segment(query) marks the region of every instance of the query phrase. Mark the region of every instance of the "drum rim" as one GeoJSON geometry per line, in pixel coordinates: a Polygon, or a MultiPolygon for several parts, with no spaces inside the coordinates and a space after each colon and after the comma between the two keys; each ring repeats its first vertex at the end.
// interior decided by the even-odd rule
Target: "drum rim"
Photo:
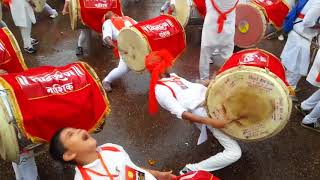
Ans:
{"type": "Polygon", "coordinates": [[[80,4],[79,0],[70,0],[69,5],[69,15],[71,27],[72,30],[76,30],[77,29],[79,25],[77,24],[81,23],[78,21],[82,21],[81,19],[80,8],[79,4],[80,4]]]}
{"type": "MultiPolygon", "coordinates": [[[[283,81],[277,76],[272,72],[262,68],[251,66],[239,65],[241,66],[236,66],[229,69],[218,75],[215,79],[219,78],[238,70],[240,68],[244,70],[251,71],[257,71],[255,72],[270,74],[273,78],[280,86],[278,86],[279,89],[283,89],[284,94],[285,94],[289,97],[289,91],[287,87],[283,81]]],[[[288,108],[287,112],[288,112],[286,119],[271,133],[267,135],[260,138],[252,139],[244,139],[237,137],[234,136],[228,133],[222,128],[221,131],[225,134],[237,140],[238,140],[246,142],[256,142],[264,140],[272,137],[276,135],[283,130],[290,120],[291,113],[292,109],[292,101],[288,97],[287,100],[288,108]]],[[[215,84],[215,80],[212,80],[209,85],[206,93],[205,104],[205,108],[209,117],[212,117],[209,113],[208,101],[209,93],[209,89],[215,84]]]]}
{"type": "MultiPolygon", "coordinates": [[[[44,7],[45,6],[36,6],[34,9],[35,12],[39,13],[43,11],[44,7]]],[[[43,5],[45,5],[46,1],[47,0],[42,0],[43,3],[44,1],[43,5]]],[[[40,1],[41,3],[41,0],[37,0],[40,1]]],[[[32,1],[34,0],[30,0],[32,1]]]]}
{"type": "MultiPolygon", "coordinates": [[[[1,136],[0,146],[0,152],[1,150],[5,157],[1,156],[4,160],[14,161],[15,162],[19,162],[19,151],[20,153],[19,145],[17,137],[16,131],[13,125],[8,123],[9,119],[3,114],[1,112],[0,116],[2,116],[4,116],[0,118],[0,124],[5,124],[9,125],[5,128],[2,127],[4,131],[5,131],[7,135],[5,136],[1,136]],[[3,146],[3,150],[2,148],[3,146]]],[[[1,107],[0,109],[2,109],[0,111],[7,112],[7,111],[4,105],[3,98],[0,97],[0,104],[3,105],[4,108],[1,107]]],[[[0,83],[0,88],[3,89],[4,89],[2,85],[0,83]]],[[[9,101],[8,104],[10,105],[9,101]]]]}
{"type": "MultiPolygon", "coordinates": [[[[117,37],[120,37],[120,34],[124,32],[125,31],[130,31],[135,33],[143,42],[144,43],[146,44],[148,51],[149,49],[149,54],[152,50],[148,41],[147,37],[136,28],[133,26],[130,27],[125,27],[119,32],[119,36],[117,37]]],[[[133,66],[129,66],[128,62],[127,62],[126,58],[123,58],[123,59],[130,69],[138,73],[141,73],[145,71],[145,64],[144,67],[144,68],[140,70],[138,70],[131,68],[133,66]]],[[[118,38],[118,45],[120,48],[120,42],[118,38]]],[[[126,56],[124,55],[122,55],[122,53],[120,50],[120,55],[122,56],[126,56]]],[[[143,63],[144,64],[144,60],[143,63]]]]}
{"type": "MultiPolygon", "coordinates": [[[[260,43],[263,39],[266,33],[267,25],[268,24],[266,20],[266,18],[264,14],[260,8],[256,5],[250,2],[248,3],[241,3],[237,5],[237,7],[242,6],[249,6],[257,10],[260,15],[261,18],[263,23],[262,22],[263,26],[263,31],[259,39],[260,39],[259,41],[251,45],[247,45],[247,46],[245,45],[241,46],[235,42],[235,46],[236,45],[241,48],[252,48],[257,47],[258,43],[259,45],[260,43]]],[[[238,31],[237,29],[238,29],[236,25],[236,29],[235,36],[236,37],[236,35],[238,31]]],[[[235,39],[237,38],[235,38],[233,38],[235,39]]]]}

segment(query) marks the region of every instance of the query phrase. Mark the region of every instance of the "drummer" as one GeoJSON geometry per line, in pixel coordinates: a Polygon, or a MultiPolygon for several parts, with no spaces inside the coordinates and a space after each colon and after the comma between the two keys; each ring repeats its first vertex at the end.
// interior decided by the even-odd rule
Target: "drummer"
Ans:
{"type": "MultiPolygon", "coordinates": [[[[309,0],[304,7],[295,22],[296,22],[294,26],[292,31],[290,31],[286,44],[282,52],[281,57],[282,62],[286,69],[286,74],[287,80],[290,86],[294,89],[296,89],[298,83],[302,76],[306,76],[308,72],[308,69],[310,61],[310,46],[313,38],[320,32],[319,29],[315,28],[314,27],[320,16],[320,0],[309,0]]],[[[297,101],[297,97],[293,97],[293,100],[297,101]]]]}
{"type": "Polygon", "coordinates": [[[218,68],[222,66],[222,65],[227,59],[231,57],[234,49],[235,21],[235,10],[238,0],[206,0],[206,5],[207,11],[204,22],[202,33],[202,37],[199,67],[200,79],[205,80],[209,79],[210,70],[209,65],[210,59],[214,60],[213,61],[213,65],[218,68]],[[212,55],[215,54],[215,56],[212,55]]]}
{"type": "MultiPolygon", "coordinates": [[[[306,128],[320,132],[320,120],[319,122],[320,116],[320,89],[317,90],[317,91],[313,93],[310,97],[305,100],[300,104],[295,105],[296,108],[304,117],[301,123],[302,126],[306,128]]],[[[320,86],[320,51],[318,51],[314,62],[307,77],[307,81],[311,83],[313,85],[319,88],[320,86]]]]}
{"type": "Polygon", "coordinates": [[[120,146],[115,144],[107,143],[101,146],[97,147],[97,141],[86,131],[81,129],[67,128],[63,128],[56,133],[51,140],[49,150],[52,158],[63,163],[71,163],[77,165],[74,180],[87,180],[91,179],[95,180],[100,179],[136,179],[157,180],[155,179],[167,180],[176,179],[176,176],[172,175],[171,172],[162,172],[140,168],[133,163],[125,150],[120,146]]]}
{"type": "Polygon", "coordinates": [[[160,50],[162,51],[153,52],[146,57],[145,62],[146,68],[151,74],[149,97],[149,114],[155,114],[158,110],[158,103],[162,107],[178,117],[179,119],[183,119],[195,123],[201,132],[198,142],[199,145],[207,140],[207,128],[211,131],[214,137],[216,137],[220,144],[224,147],[223,151],[207,159],[195,164],[187,164],[180,172],[180,174],[184,174],[190,171],[204,170],[205,171],[214,171],[225,167],[237,161],[241,156],[241,149],[237,142],[226,135],[219,130],[232,121],[232,120],[226,118],[222,120],[213,119],[208,117],[204,104],[208,83],[202,84],[193,83],[173,73],[169,74],[168,71],[172,64],[173,58],[167,50],[160,50]]]}
{"type": "MultiPolygon", "coordinates": [[[[84,50],[83,48],[86,42],[90,36],[91,32],[91,30],[89,29],[80,29],[80,33],[78,39],[76,51],[76,55],[81,57],[82,56],[84,55],[84,50]]],[[[65,15],[69,13],[69,6],[68,8],[70,0],[65,0],[64,6],[62,12],[63,15],[65,15]]]]}
{"type": "Polygon", "coordinates": [[[127,65],[119,55],[119,53],[117,47],[117,41],[118,35],[120,30],[125,27],[129,27],[132,25],[137,23],[136,21],[131,18],[127,16],[123,16],[121,17],[117,15],[111,11],[108,11],[104,16],[104,22],[102,28],[102,32],[103,42],[109,47],[114,49],[114,53],[117,58],[119,58],[119,62],[118,67],[113,69],[103,80],[102,82],[103,86],[108,93],[112,90],[111,85],[111,84],[114,80],[118,79],[124,75],[128,72],[129,72],[129,69],[127,65]]]}

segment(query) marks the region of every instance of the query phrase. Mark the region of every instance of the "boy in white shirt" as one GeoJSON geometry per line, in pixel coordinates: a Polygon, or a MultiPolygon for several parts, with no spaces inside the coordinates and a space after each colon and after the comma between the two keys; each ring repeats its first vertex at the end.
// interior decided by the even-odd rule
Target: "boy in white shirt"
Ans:
{"type": "Polygon", "coordinates": [[[162,172],[144,169],[136,166],[131,160],[129,156],[121,146],[109,143],[97,147],[97,143],[95,139],[89,135],[87,131],[81,129],[65,128],[58,131],[51,140],[49,150],[52,158],[58,161],[66,163],[72,163],[78,166],[76,168],[75,180],[104,180],[108,179],[113,180],[138,179],[139,178],[149,180],[154,180],[158,179],[165,180],[170,180],[177,177],[168,172],[162,172]]]}
{"type": "MultiPolygon", "coordinates": [[[[173,73],[169,74],[168,71],[172,64],[174,59],[167,50],[160,50],[162,51],[153,52],[146,56],[145,62],[146,68],[151,74],[149,97],[149,111],[152,115],[158,111],[158,103],[165,109],[177,116],[177,118],[186,120],[196,124],[201,131],[198,141],[199,145],[207,140],[207,128],[211,131],[214,137],[216,137],[220,144],[224,147],[225,150],[201,162],[194,164],[187,164],[180,172],[181,175],[191,171],[197,171],[201,170],[208,171],[214,171],[225,167],[238,160],[241,156],[241,149],[237,142],[220,131],[219,128],[223,128],[227,124],[233,121],[228,119],[225,116],[224,120],[219,120],[208,117],[204,104],[207,87],[202,84],[193,83],[186,80],[173,73]]],[[[241,118],[233,119],[235,120],[240,120],[241,118]]]]}

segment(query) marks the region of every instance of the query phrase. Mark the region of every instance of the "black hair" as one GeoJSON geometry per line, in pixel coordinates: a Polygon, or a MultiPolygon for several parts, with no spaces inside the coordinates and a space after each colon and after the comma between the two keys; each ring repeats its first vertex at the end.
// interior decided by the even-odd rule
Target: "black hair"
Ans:
{"type": "Polygon", "coordinates": [[[60,139],[61,132],[67,128],[61,128],[55,133],[51,139],[49,148],[49,152],[51,156],[53,159],[62,163],[71,163],[66,161],[63,158],[64,152],[65,154],[66,149],[60,139]]]}

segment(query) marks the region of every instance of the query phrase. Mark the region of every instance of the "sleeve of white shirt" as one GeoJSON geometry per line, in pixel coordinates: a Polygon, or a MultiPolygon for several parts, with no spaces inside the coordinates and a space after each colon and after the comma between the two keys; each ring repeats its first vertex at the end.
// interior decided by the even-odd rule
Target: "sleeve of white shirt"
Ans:
{"type": "Polygon", "coordinates": [[[106,37],[110,37],[112,40],[112,23],[110,19],[108,20],[103,23],[102,29],[103,41],[106,37]]]}
{"type": "Polygon", "coordinates": [[[161,107],[169,111],[173,114],[177,116],[177,118],[182,119],[182,116],[183,112],[188,111],[183,107],[181,105],[176,99],[173,95],[171,91],[168,87],[161,85],[157,85],[155,89],[155,92],[156,98],[161,107]]]}
{"type": "Polygon", "coordinates": [[[320,3],[316,3],[312,4],[310,8],[305,15],[304,20],[303,18],[303,23],[305,27],[311,27],[315,26],[320,16],[320,3]]]}
{"type": "Polygon", "coordinates": [[[76,172],[74,178],[74,180],[83,180],[82,174],[80,172],[76,167],[76,172]]]}

